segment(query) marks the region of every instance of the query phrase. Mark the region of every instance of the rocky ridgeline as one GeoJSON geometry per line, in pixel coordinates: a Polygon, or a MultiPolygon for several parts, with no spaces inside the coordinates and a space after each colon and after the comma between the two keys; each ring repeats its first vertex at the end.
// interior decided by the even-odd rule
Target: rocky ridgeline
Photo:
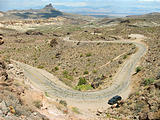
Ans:
{"type": "Polygon", "coordinates": [[[0,59],[0,120],[49,120],[44,116],[40,114],[40,113],[35,110],[36,109],[29,106],[31,105],[25,106],[27,105],[23,105],[23,102],[20,96],[25,92],[25,87],[20,86],[16,85],[13,79],[9,78],[8,74],[7,73],[7,69],[11,69],[12,68],[11,65],[9,67],[7,66],[6,65],[2,59],[0,59]]]}
{"type": "Polygon", "coordinates": [[[33,20],[35,19],[25,20],[10,20],[6,21],[8,20],[2,21],[0,21],[0,24],[7,25],[14,25],[29,24],[39,24],[46,23],[57,22],[61,22],[62,20],[62,22],[66,20],[67,19],[59,16],[58,17],[46,19],[37,19],[33,20]]]}

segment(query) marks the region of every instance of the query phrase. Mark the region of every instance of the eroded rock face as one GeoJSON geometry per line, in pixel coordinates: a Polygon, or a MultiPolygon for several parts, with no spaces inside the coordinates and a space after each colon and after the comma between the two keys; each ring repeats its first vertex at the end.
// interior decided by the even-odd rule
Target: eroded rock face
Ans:
{"type": "Polygon", "coordinates": [[[9,64],[10,65],[6,65],[2,59],[0,59],[0,120],[17,120],[21,119],[24,120],[49,120],[45,116],[40,114],[40,113],[35,110],[32,105],[27,106],[23,104],[23,101],[21,97],[25,92],[25,90],[24,86],[16,86],[14,80],[13,80],[10,78],[8,78],[8,74],[7,73],[9,69],[13,68],[13,65],[9,64]]]}

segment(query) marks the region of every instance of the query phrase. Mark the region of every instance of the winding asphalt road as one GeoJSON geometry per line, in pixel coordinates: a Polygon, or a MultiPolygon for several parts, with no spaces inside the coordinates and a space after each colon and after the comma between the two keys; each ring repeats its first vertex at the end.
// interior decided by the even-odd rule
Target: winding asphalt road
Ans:
{"type": "MultiPolygon", "coordinates": [[[[134,54],[128,59],[126,61],[119,70],[113,78],[115,82],[108,88],[102,90],[89,92],[82,92],[74,90],[70,88],[69,88],[59,81],[58,78],[43,70],[41,70],[25,64],[24,63],[16,62],[17,65],[24,70],[24,75],[29,79],[31,83],[41,90],[47,93],[49,96],[58,98],[63,99],[67,101],[73,102],[74,101],[84,101],[90,103],[90,101],[100,102],[103,99],[108,99],[113,96],[119,94],[120,94],[126,90],[129,86],[132,74],[134,73],[137,63],[139,62],[142,56],[146,53],[147,49],[146,45],[140,42],[123,40],[124,41],[81,41],[81,43],[133,43],[138,49],[136,53],[134,54]]],[[[64,38],[64,41],[67,42],[73,42],[75,43],[80,41],[78,41],[69,40],[69,38],[64,38]]]]}

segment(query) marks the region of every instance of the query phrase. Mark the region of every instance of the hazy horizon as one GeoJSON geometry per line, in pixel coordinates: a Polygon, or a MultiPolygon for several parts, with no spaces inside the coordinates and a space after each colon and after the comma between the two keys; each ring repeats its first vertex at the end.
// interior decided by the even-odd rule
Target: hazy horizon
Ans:
{"type": "Polygon", "coordinates": [[[159,9],[160,1],[160,0],[31,0],[33,1],[27,0],[0,0],[0,11],[4,11],[16,9],[18,10],[27,9],[38,9],[42,8],[46,5],[50,3],[52,3],[52,4],[55,8],[64,12],[79,14],[86,15],[108,15],[119,16],[134,15],[138,15],[155,12],[160,12],[160,7],[159,9]]]}

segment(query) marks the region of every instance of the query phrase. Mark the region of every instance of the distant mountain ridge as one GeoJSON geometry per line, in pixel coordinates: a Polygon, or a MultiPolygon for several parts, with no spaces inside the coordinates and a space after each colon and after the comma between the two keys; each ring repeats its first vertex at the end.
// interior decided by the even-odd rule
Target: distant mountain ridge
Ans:
{"type": "Polygon", "coordinates": [[[21,10],[12,10],[5,12],[3,12],[1,13],[0,11],[0,17],[11,19],[38,19],[45,18],[43,19],[47,18],[46,19],[53,17],[62,16],[64,15],[64,13],[60,11],[55,9],[52,5],[53,4],[49,4],[45,6],[45,7],[41,9],[37,9],[21,10]],[[2,13],[3,15],[1,15],[2,13]]]}

